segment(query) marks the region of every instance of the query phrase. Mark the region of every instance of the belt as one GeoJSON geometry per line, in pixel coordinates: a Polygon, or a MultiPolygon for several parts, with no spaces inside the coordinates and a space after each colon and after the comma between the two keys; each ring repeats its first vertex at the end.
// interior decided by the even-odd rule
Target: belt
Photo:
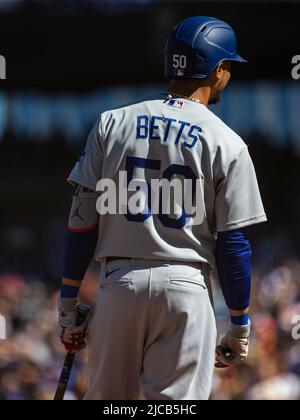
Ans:
{"type": "Polygon", "coordinates": [[[107,257],[106,260],[107,264],[108,262],[112,262],[118,260],[131,260],[131,258],[129,257],[107,257]]]}
{"type": "MultiPolygon", "coordinates": [[[[107,263],[119,260],[131,260],[134,258],[128,257],[106,257],[106,263],[107,263]]],[[[203,263],[201,262],[197,262],[181,261],[175,260],[171,262],[175,264],[177,263],[180,264],[185,264],[190,265],[192,264],[196,266],[203,266],[203,263]]],[[[172,261],[170,260],[160,260],[163,262],[168,263],[168,261],[172,261]]],[[[150,262],[151,260],[140,259],[142,260],[140,261],[146,261],[150,262]]]]}

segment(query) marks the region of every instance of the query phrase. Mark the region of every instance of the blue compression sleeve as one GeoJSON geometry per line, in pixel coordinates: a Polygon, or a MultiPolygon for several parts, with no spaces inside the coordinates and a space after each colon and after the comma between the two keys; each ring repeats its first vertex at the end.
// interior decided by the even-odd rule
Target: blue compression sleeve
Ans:
{"type": "MultiPolygon", "coordinates": [[[[252,253],[250,243],[243,230],[236,230],[234,231],[222,232],[218,233],[216,251],[216,257],[219,279],[226,303],[229,309],[237,311],[241,311],[247,309],[250,304],[251,282],[251,257],[252,253]]],[[[247,320],[242,317],[236,317],[241,319],[233,319],[231,320],[237,324],[245,324],[247,320]]]]}
{"type": "MultiPolygon", "coordinates": [[[[84,276],[93,257],[97,243],[98,237],[98,225],[88,232],[67,232],[66,242],[65,243],[64,262],[63,277],[77,281],[83,280],[84,276]]],[[[71,285],[62,284],[61,291],[61,297],[66,298],[76,298],[80,287],[75,287],[71,285]]]]}

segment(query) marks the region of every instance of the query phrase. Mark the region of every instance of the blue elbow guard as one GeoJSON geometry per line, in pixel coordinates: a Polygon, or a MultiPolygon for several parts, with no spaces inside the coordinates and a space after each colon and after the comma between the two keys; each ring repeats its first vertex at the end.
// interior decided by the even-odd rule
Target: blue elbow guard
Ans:
{"type": "Polygon", "coordinates": [[[222,232],[218,233],[216,252],[217,267],[221,286],[227,306],[233,310],[240,311],[248,308],[250,304],[251,284],[251,257],[252,253],[250,243],[243,230],[235,230],[237,231],[222,232]]]}

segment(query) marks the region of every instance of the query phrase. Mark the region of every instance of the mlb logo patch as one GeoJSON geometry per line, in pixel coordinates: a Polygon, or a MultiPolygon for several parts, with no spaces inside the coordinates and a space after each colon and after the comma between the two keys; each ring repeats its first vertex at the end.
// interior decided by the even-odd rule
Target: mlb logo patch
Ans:
{"type": "Polygon", "coordinates": [[[185,102],[181,100],[171,99],[168,101],[168,105],[176,108],[182,109],[184,107],[185,103],[185,102]]]}
{"type": "Polygon", "coordinates": [[[184,76],[184,70],[183,69],[180,69],[176,70],[176,76],[184,76]]]}

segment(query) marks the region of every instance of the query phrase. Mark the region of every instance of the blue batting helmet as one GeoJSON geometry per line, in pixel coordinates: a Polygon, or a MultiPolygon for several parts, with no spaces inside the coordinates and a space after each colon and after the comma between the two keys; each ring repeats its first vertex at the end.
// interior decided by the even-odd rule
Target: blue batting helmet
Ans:
{"type": "Polygon", "coordinates": [[[234,30],[226,23],[216,18],[204,16],[198,16],[186,19],[179,23],[173,30],[167,42],[165,52],[165,75],[170,78],[174,77],[193,78],[203,79],[209,76],[220,62],[227,60],[231,61],[248,62],[237,54],[237,49],[236,36],[234,30]]]}

